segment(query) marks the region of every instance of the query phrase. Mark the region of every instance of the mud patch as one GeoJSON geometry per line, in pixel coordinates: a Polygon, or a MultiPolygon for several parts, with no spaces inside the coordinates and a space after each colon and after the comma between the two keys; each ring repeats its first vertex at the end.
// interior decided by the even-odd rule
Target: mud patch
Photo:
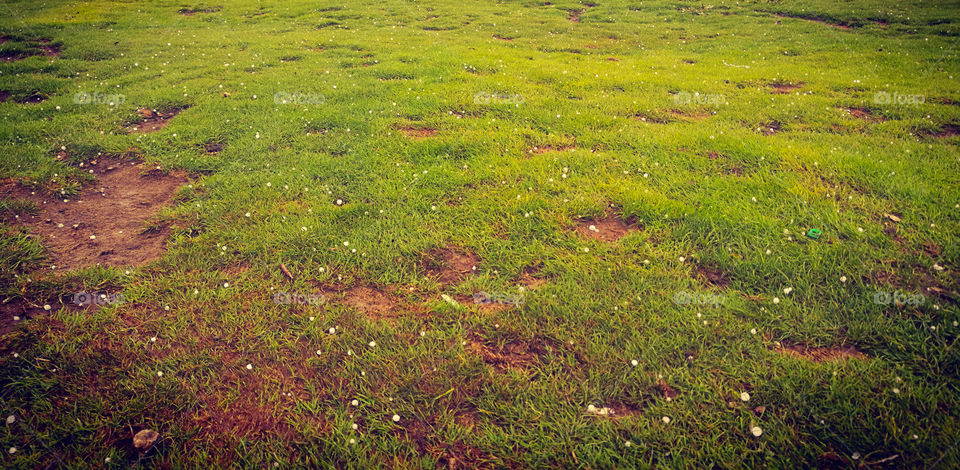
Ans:
{"type": "Polygon", "coordinates": [[[435,136],[439,132],[435,129],[427,127],[401,126],[398,129],[403,135],[414,140],[419,140],[435,136]]]}
{"type": "Polygon", "coordinates": [[[712,116],[712,114],[708,112],[685,111],[676,109],[673,109],[668,111],[670,114],[679,120],[688,121],[701,121],[708,118],[712,116]]]}
{"type": "Polygon", "coordinates": [[[516,370],[525,370],[534,366],[539,363],[539,357],[547,352],[542,345],[516,341],[500,344],[485,342],[480,338],[476,336],[468,341],[467,348],[470,352],[482,358],[484,362],[499,371],[516,370]]]}
{"type": "Polygon", "coordinates": [[[729,286],[730,282],[729,276],[725,272],[714,266],[697,266],[696,270],[698,278],[705,284],[709,286],[719,287],[723,288],[729,286]]]}
{"type": "Polygon", "coordinates": [[[127,128],[128,133],[151,133],[159,131],[168,125],[171,119],[181,112],[183,109],[173,109],[165,113],[161,113],[147,108],[139,108],[137,113],[143,120],[137,123],[133,124],[127,128]]]}
{"type": "Polygon", "coordinates": [[[803,86],[803,82],[794,83],[782,82],[773,82],[768,85],[772,88],[771,93],[774,94],[789,94],[799,89],[803,86]]]}
{"type": "Polygon", "coordinates": [[[606,242],[615,242],[631,233],[637,229],[628,224],[615,215],[609,214],[604,218],[599,220],[593,219],[582,219],[577,222],[576,232],[583,237],[606,242]]]}
{"type": "Polygon", "coordinates": [[[849,114],[853,117],[859,119],[867,121],[875,122],[879,122],[885,120],[880,116],[878,116],[872,113],[869,109],[865,108],[859,108],[854,107],[846,109],[849,114]]]}
{"type": "Polygon", "coordinates": [[[851,346],[829,347],[811,347],[798,343],[785,343],[775,350],[781,353],[819,363],[829,361],[840,361],[852,359],[864,360],[869,358],[869,356],[851,346]]]}
{"type": "Polygon", "coordinates": [[[448,246],[443,248],[430,251],[422,255],[421,264],[427,275],[442,284],[455,284],[467,278],[475,272],[481,260],[476,255],[460,247],[454,246],[448,246]]]}
{"type": "Polygon", "coordinates": [[[392,318],[397,316],[399,312],[399,300],[393,295],[378,288],[367,286],[355,286],[347,289],[341,292],[339,302],[362,312],[368,317],[375,319],[392,318]]]}
{"type": "Polygon", "coordinates": [[[188,181],[183,173],[167,175],[154,171],[141,175],[141,167],[131,162],[115,159],[101,159],[85,162],[98,178],[82,189],[78,195],[66,198],[41,197],[24,188],[10,183],[1,186],[3,194],[34,201],[39,209],[37,214],[18,219],[41,235],[55,266],[59,269],[74,269],[100,264],[114,266],[141,265],[160,257],[163,251],[167,230],[156,228],[145,230],[145,224],[169,201],[177,189],[188,181]]]}
{"type": "Polygon", "coordinates": [[[660,124],[666,124],[671,122],[671,119],[661,116],[653,114],[641,113],[635,113],[632,117],[637,120],[642,122],[646,122],[660,124]]]}
{"type": "Polygon", "coordinates": [[[839,23],[826,20],[821,18],[795,15],[776,14],[777,17],[782,18],[787,18],[798,19],[817,23],[830,26],[838,29],[845,30],[850,30],[853,26],[849,24],[845,23],[839,23]]]}
{"type": "Polygon", "coordinates": [[[573,145],[564,145],[560,146],[547,145],[543,146],[535,146],[527,150],[527,154],[542,154],[546,153],[555,152],[571,151],[577,148],[573,145]]]}
{"type": "Polygon", "coordinates": [[[960,135],[960,125],[952,124],[948,124],[943,126],[937,131],[930,135],[934,137],[941,138],[945,138],[954,137],[960,135]]]}
{"type": "Polygon", "coordinates": [[[219,153],[224,149],[224,145],[218,142],[211,142],[204,143],[202,147],[204,152],[209,155],[214,155],[219,153]]]}
{"type": "Polygon", "coordinates": [[[516,38],[502,36],[500,35],[494,35],[493,38],[499,40],[504,41],[511,42],[516,38]]]}
{"type": "Polygon", "coordinates": [[[782,124],[778,121],[773,121],[761,124],[756,130],[766,136],[774,135],[778,133],[782,130],[782,124]]]}

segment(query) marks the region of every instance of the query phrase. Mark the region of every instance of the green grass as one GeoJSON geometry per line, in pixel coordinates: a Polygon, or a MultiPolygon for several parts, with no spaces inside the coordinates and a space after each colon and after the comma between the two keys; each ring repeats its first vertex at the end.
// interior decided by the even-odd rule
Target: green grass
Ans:
{"type": "Polygon", "coordinates": [[[0,341],[0,408],[17,421],[0,429],[1,466],[12,468],[113,466],[362,467],[779,467],[852,466],[894,458],[879,466],[951,468],[960,463],[960,354],[957,350],[960,231],[959,137],[934,135],[960,122],[958,1],[726,1],[716,2],[598,0],[592,8],[575,1],[445,2],[255,2],[11,2],[2,6],[0,56],[30,55],[0,65],[0,89],[10,96],[0,107],[0,176],[44,193],[72,194],[93,180],[73,163],[101,155],[132,155],[148,164],[189,171],[193,181],[159,217],[175,226],[163,258],[145,267],[97,267],[62,273],[46,271],[40,239],[27,235],[11,216],[37,210],[26,201],[1,202],[0,269],[4,298],[42,304],[80,291],[122,293],[126,302],[98,309],[56,309],[21,322],[0,341]],[[401,303],[394,319],[371,318],[348,304],[276,305],[275,292],[316,294],[357,285],[377,286],[401,303]],[[449,245],[477,255],[477,271],[461,283],[441,285],[425,276],[422,258],[449,245]],[[466,299],[480,291],[512,295],[531,267],[546,281],[517,308],[478,311],[468,299],[451,306],[440,295],[466,299]],[[640,227],[614,244],[585,239],[572,230],[580,217],[601,217],[606,210],[640,227]],[[776,344],[855,348],[868,357],[815,362],[783,353],[776,344]],[[159,133],[126,134],[140,107],[182,111],[159,133]],[[157,446],[141,457],[126,450],[132,431],[143,426],[161,433],[157,446]],[[876,303],[876,293],[924,295],[918,307],[876,303]],[[723,295],[723,305],[678,305],[675,297],[723,295]],[[519,355],[517,367],[502,368],[479,350],[519,355]],[[120,102],[77,103],[77,93],[121,95],[120,102]],[[725,273],[728,285],[704,284],[697,267],[725,273]],[[589,415],[590,404],[631,411],[610,419],[589,415]],[[403,135],[402,127],[436,129],[436,135],[417,140],[403,135]],[[273,97],[297,94],[308,104],[279,104],[273,97]],[[41,44],[59,47],[59,57],[42,56],[41,44]],[[920,96],[922,104],[897,103],[896,96],[920,96]],[[854,118],[846,108],[867,109],[870,119],[854,118]],[[773,84],[803,84],[777,95],[773,84]],[[211,141],[224,146],[216,155],[203,150],[211,141]],[[543,145],[573,150],[530,153],[543,145]],[[819,240],[804,236],[811,227],[824,231],[819,240]],[[659,383],[679,392],[668,401],[659,383]]]}

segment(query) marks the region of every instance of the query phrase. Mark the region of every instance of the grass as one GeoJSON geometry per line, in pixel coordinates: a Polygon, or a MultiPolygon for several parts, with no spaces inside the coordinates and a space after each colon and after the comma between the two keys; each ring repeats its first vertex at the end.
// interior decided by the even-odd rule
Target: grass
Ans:
{"type": "Polygon", "coordinates": [[[0,70],[0,178],[45,196],[71,197],[95,181],[78,163],[110,155],[189,174],[192,181],[152,223],[171,228],[165,255],[148,265],[52,270],[41,241],[14,217],[37,212],[37,202],[4,196],[0,257],[4,301],[54,307],[11,326],[0,343],[0,408],[16,420],[0,429],[4,468],[113,466],[558,467],[953,467],[960,461],[960,355],[957,350],[960,195],[957,149],[958,2],[801,0],[788,2],[575,1],[453,2],[239,2],[9,2],[1,19],[0,70]],[[617,242],[594,241],[574,229],[612,216],[631,228],[617,242]],[[128,133],[140,107],[176,115],[157,133],[128,133]],[[122,294],[121,302],[86,310],[67,305],[76,292],[122,294]],[[130,447],[134,431],[156,429],[161,439],[145,453],[130,447]],[[374,310],[348,293],[359,286],[377,290],[386,305],[374,310]],[[277,304],[277,292],[324,297],[323,305],[277,304]],[[524,300],[520,306],[473,304],[478,292],[524,300]],[[465,257],[464,269],[435,276],[457,256],[465,257]],[[885,300],[897,294],[920,300],[903,306],[885,300]],[[589,406],[613,408],[614,416],[594,416],[589,406]]]}

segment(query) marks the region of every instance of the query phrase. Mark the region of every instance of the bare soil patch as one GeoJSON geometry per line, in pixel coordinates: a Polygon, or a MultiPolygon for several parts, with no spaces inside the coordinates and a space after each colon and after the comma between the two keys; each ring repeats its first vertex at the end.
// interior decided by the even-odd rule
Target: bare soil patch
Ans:
{"type": "Polygon", "coordinates": [[[435,279],[442,284],[453,284],[461,281],[474,273],[480,262],[479,257],[461,247],[451,246],[433,250],[422,255],[421,264],[428,276],[435,279]]]}
{"type": "Polygon", "coordinates": [[[438,131],[435,129],[427,127],[402,126],[397,129],[407,137],[416,140],[432,137],[437,135],[438,131]]]}
{"type": "Polygon", "coordinates": [[[577,223],[576,232],[584,237],[605,242],[615,242],[621,238],[628,235],[637,229],[622,220],[617,215],[609,214],[602,219],[582,219],[577,223]]]}
{"type": "Polygon", "coordinates": [[[797,343],[784,344],[780,346],[776,351],[792,356],[816,362],[837,361],[852,359],[868,359],[869,356],[851,346],[827,347],[812,347],[797,343]]]}
{"type": "Polygon", "coordinates": [[[851,108],[847,108],[848,113],[852,116],[856,118],[868,121],[878,122],[885,120],[880,116],[878,116],[872,113],[869,109],[865,108],[858,108],[855,107],[851,108]]]}
{"type": "Polygon", "coordinates": [[[498,35],[494,35],[493,38],[503,41],[511,42],[516,38],[502,36],[497,34],[498,35]]]}
{"type": "Polygon", "coordinates": [[[772,121],[760,125],[759,130],[762,134],[767,136],[776,134],[780,132],[782,128],[782,124],[778,121],[772,121]]]}
{"type": "Polygon", "coordinates": [[[697,266],[696,271],[701,281],[708,285],[718,287],[727,287],[730,283],[729,275],[715,266],[697,266]]]}
{"type": "Polygon", "coordinates": [[[136,112],[144,120],[127,127],[128,133],[151,133],[159,131],[168,125],[171,119],[181,112],[183,109],[174,109],[168,112],[162,113],[146,108],[141,108],[136,112]]]}
{"type": "Polygon", "coordinates": [[[665,124],[671,122],[671,120],[664,117],[643,113],[636,113],[633,118],[642,122],[647,122],[659,124],[665,124]]]}
{"type": "Polygon", "coordinates": [[[576,147],[573,145],[565,145],[559,146],[548,145],[544,146],[535,146],[527,150],[527,154],[542,154],[552,152],[560,152],[574,150],[576,147]]]}
{"type": "Polygon", "coordinates": [[[547,353],[541,344],[513,341],[503,344],[485,342],[478,336],[468,342],[467,349],[476,355],[480,356],[485,362],[499,371],[512,370],[524,370],[531,367],[539,362],[539,356],[547,353]]]}
{"type": "Polygon", "coordinates": [[[712,114],[708,112],[696,111],[687,111],[675,109],[672,109],[668,112],[675,117],[681,120],[692,121],[700,121],[708,118],[712,116],[712,114]]]}
{"type": "Polygon", "coordinates": [[[355,286],[340,292],[340,302],[362,312],[371,318],[378,319],[396,317],[399,312],[400,302],[395,296],[379,288],[368,286],[355,286]]]}
{"type": "Polygon", "coordinates": [[[101,264],[114,266],[143,264],[158,258],[162,255],[167,229],[144,229],[147,223],[171,198],[177,189],[188,181],[184,173],[164,174],[157,170],[141,174],[143,168],[132,162],[115,159],[100,159],[84,163],[98,178],[83,188],[78,195],[69,198],[40,196],[12,183],[1,185],[3,194],[36,202],[40,212],[31,216],[22,216],[19,220],[41,235],[57,269],[72,269],[101,264]]]}
{"type": "Polygon", "coordinates": [[[772,88],[771,93],[774,94],[789,94],[796,90],[800,89],[804,83],[803,82],[793,83],[777,82],[773,82],[768,85],[772,88]]]}
{"type": "Polygon", "coordinates": [[[960,125],[952,124],[947,124],[942,126],[940,130],[932,134],[935,137],[939,138],[943,138],[954,137],[960,135],[960,125]]]}

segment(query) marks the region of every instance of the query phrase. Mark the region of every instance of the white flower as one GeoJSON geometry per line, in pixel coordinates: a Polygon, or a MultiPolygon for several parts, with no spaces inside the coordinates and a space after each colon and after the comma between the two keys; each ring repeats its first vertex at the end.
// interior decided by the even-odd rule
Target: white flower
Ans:
{"type": "Polygon", "coordinates": [[[353,430],[357,430],[358,429],[358,425],[355,423],[354,422],[351,426],[351,427],[353,430]]]}
{"type": "Polygon", "coordinates": [[[253,367],[252,364],[248,363],[246,366],[246,367],[248,370],[252,370],[253,367]]]}
{"type": "Polygon", "coordinates": [[[663,423],[668,424],[670,423],[671,419],[671,418],[667,416],[663,416],[662,419],[663,423]]]}
{"type": "Polygon", "coordinates": [[[400,416],[396,414],[395,413],[392,417],[392,420],[395,422],[399,422],[400,420],[400,416]]]}
{"type": "Polygon", "coordinates": [[[755,335],[757,332],[757,330],[755,329],[751,329],[750,332],[750,334],[755,335]]]}
{"type": "Polygon", "coordinates": [[[751,397],[749,393],[747,392],[741,392],[740,396],[740,400],[745,402],[749,401],[751,397]]]}
{"type": "Polygon", "coordinates": [[[11,454],[13,454],[17,452],[17,448],[15,447],[10,447],[8,451],[11,454]]]}
{"type": "Polygon", "coordinates": [[[6,418],[6,422],[7,424],[11,424],[15,422],[16,421],[16,417],[13,415],[11,415],[6,418]]]}
{"type": "Polygon", "coordinates": [[[251,217],[251,216],[250,212],[247,212],[243,215],[248,218],[251,217]]]}
{"type": "Polygon", "coordinates": [[[317,350],[316,353],[319,357],[322,353],[321,350],[317,350]]]}
{"type": "Polygon", "coordinates": [[[96,239],[96,236],[94,235],[90,235],[89,239],[90,238],[92,240],[96,239]]]}
{"type": "Polygon", "coordinates": [[[343,246],[349,246],[349,241],[344,241],[343,244],[343,246]]]}
{"type": "Polygon", "coordinates": [[[755,426],[751,428],[751,433],[756,437],[758,437],[762,435],[762,429],[759,427],[755,426]]]}
{"type": "Polygon", "coordinates": [[[624,445],[626,446],[624,447],[630,447],[632,446],[632,442],[630,441],[626,441],[624,445]]]}
{"type": "Polygon", "coordinates": [[[786,287],[788,288],[784,288],[783,291],[785,295],[789,295],[793,290],[793,288],[791,287],[786,287]]]}
{"type": "Polygon", "coordinates": [[[334,327],[330,327],[332,328],[329,328],[328,333],[330,334],[334,334],[336,331],[334,327]]]}
{"type": "Polygon", "coordinates": [[[228,288],[229,287],[229,283],[224,283],[223,286],[224,288],[228,288]]]}
{"type": "Polygon", "coordinates": [[[368,344],[369,347],[376,347],[376,342],[374,341],[370,341],[368,344]]]}
{"type": "Polygon", "coordinates": [[[893,388],[892,390],[894,394],[898,394],[900,393],[900,389],[898,388],[893,388]]]}
{"type": "Polygon", "coordinates": [[[841,282],[844,283],[847,281],[847,277],[845,276],[841,276],[840,279],[841,282]]]}
{"type": "Polygon", "coordinates": [[[157,374],[158,377],[162,377],[163,376],[163,372],[162,371],[158,371],[157,374]]]}
{"type": "Polygon", "coordinates": [[[355,444],[356,442],[356,440],[352,438],[349,440],[349,444],[355,444]]]}
{"type": "Polygon", "coordinates": [[[630,361],[631,365],[635,367],[638,366],[638,360],[634,359],[630,361]]]}
{"type": "Polygon", "coordinates": [[[933,268],[938,271],[944,271],[945,268],[941,266],[938,264],[933,264],[933,268]]]}
{"type": "Polygon", "coordinates": [[[599,231],[596,227],[596,226],[591,224],[588,228],[589,230],[595,232],[599,232],[599,231]]]}
{"type": "Polygon", "coordinates": [[[778,297],[774,297],[773,299],[773,303],[776,304],[777,304],[781,301],[780,300],[778,297]]]}
{"type": "Polygon", "coordinates": [[[679,262],[683,262],[685,261],[685,257],[681,256],[678,258],[679,262]]]}
{"type": "Polygon", "coordinates": [[[355,399],[350,402],[350,404],[353,406],[358,406],[359,404],[358,400],[355,399]]]}

